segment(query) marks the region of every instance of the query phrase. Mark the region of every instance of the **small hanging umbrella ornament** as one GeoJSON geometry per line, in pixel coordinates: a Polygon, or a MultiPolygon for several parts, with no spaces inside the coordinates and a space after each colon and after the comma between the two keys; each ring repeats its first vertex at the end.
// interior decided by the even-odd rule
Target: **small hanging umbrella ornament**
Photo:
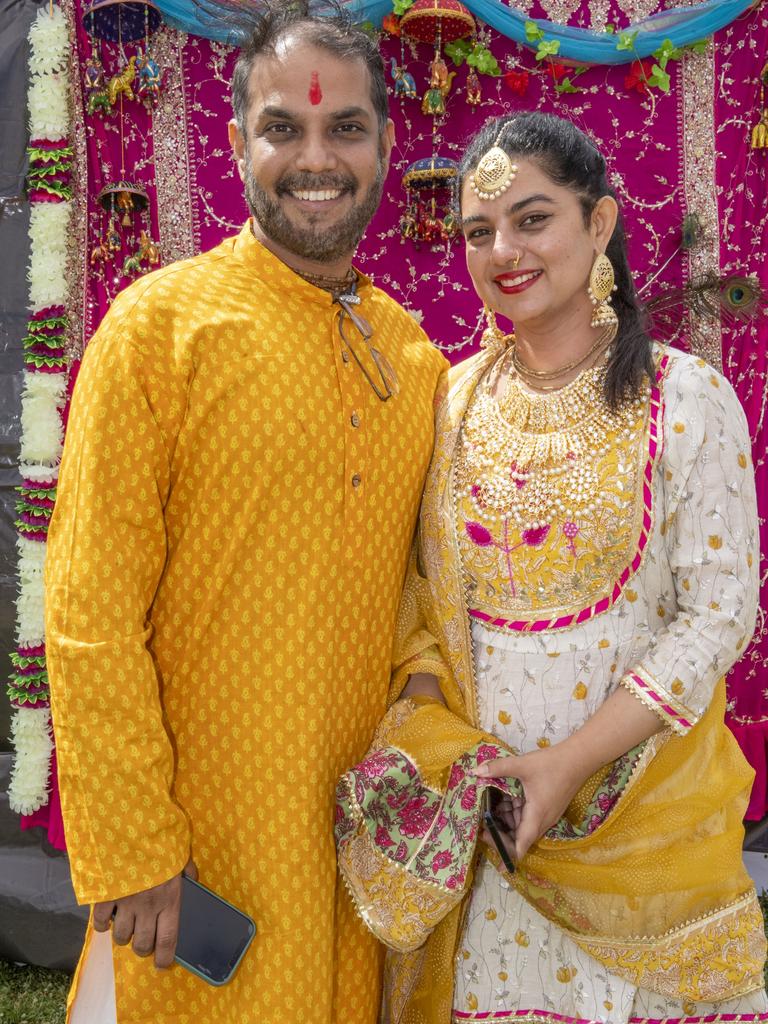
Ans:
{"type": "Polygon", "coordinates": [[[440,118],[445,113],[445,101],[450,91],[456,71],[449,72],[443,54],[443,44],[476,34],[476,24],[473,16],[459,0],[416,0],[403,15],[400,21],[401,37],[405,36],[412,40],[431,44],[434,48],[434,55],[431,63],[429,84],[422,100],[422,113],[440,118]]]}
{"type": "Polygon", "coordinates": [[[401,239],[430,244],[449,241],[457,232],[458,226],[451,208],[452,189],[458,173],[458,164],[447,157],[433,156],[418,160],[410,165],[403,176],[402,182],[407,194],[407,207],[400,224],[401,239]]]}

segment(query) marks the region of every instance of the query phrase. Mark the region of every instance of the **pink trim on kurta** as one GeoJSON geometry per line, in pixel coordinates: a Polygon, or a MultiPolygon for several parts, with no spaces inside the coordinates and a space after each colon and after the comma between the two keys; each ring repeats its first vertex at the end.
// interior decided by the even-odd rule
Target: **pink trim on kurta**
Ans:
{"type": "MultiPolygon", "coordinates": [[[[495,1011],[480,1011],[476,1012],[452,1010],[453,1020],[468,1021],[496,1021],[505,1023],[533,1017],[544,1022],[557,1022],[557,1024],[601,1024],[590,1018],[580,1018],[543,1010],[525,1009],[514,1011],[505,1010],[495,1011]]],[[[730,1024],[730,1022],[768,1022],[768,1013],[747,1013],[741,1014],[715,1013],[710,1015],[660,1018],[630,1017],[627,1024],[730,1024]]]]}
{"type": "Polygon", "coordinates": [[[504,618],[495,618],[479,609],[469,609],[469,615],[494,627],[517,632],[528,631],[536,632],[568,627],[582,623],[606,611],[615,604],[629,581],[639,569],[644,551],[649,539],[652,522],[653,499],[652,488],[653,471],[659,452],[660,427],[663,405],[660,384],[669,362],[669,356],[664,356],[659,365],[656,380],[651,389],[650,402],[648,456],[644,472],[643,489],[644,508],[642,524],[636,552],[630,564],[623,570],[610,595],[577,612],[554,619],[528,620],[511,620],[504,618]]]}
{"type": "Polygon", "coordinates": [[[659,710],[663,711],[668,718],[676,722],[686,730],[691,729],[694,723],[684,717],[673,707],[668,703],[665,694],[657,692],[641,677],[635,673],[629,672],[626,678],[645,693],[644,694],[659,706],[659,710]]]}

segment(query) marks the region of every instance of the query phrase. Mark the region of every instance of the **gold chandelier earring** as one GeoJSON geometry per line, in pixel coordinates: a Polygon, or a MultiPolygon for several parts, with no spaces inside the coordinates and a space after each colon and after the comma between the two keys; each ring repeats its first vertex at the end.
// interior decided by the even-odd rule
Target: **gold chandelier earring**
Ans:
{"type": "Polygon", "coordinates": [[[594,307],[591,323],[592,328],[598,328],[606,326],[618,326],[618,316],[610,304],[611,295],[616,289],[614,271],[611,260],[602,252],[595,257],[590,274],[588,292],[589,297],[594,307]]]}
{"type": "Polygon", "coordinates": [[[498,347],[503,347],[507,345],[512,336],[504,333],[498,325],[494,311],[486,304],[484,307],[484,313],[486,321],[486,328],[482,335],[479,346],[483,349],[498,347]]]}

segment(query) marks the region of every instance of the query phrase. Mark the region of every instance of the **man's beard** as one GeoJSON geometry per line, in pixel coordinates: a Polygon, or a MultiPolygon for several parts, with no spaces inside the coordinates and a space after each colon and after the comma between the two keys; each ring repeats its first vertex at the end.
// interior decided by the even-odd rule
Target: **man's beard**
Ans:
{"type": "MultiPolygon", "coordinates": [[[[259,185],[253,173],[250,156],[246,151],[245,198],[250,211],[266,237],[297,256],[319,262],[330,262],[353,253],[378,207],[382,196],[384,179],[384,168],[382,158],[378,157],[376,178],[359,203],[352,206],[348,213],[337,222],[326,228],[316,230],[311,224],[305,227],[298,227],[289,220],[278,201],[269,196],[259,185]]],[[[297,173],[280,178],[275,190],[279,197],[292,191],[311,190],[340,190],[354,195],[358,187],[354,177],[327,174],[297,173]]]]}

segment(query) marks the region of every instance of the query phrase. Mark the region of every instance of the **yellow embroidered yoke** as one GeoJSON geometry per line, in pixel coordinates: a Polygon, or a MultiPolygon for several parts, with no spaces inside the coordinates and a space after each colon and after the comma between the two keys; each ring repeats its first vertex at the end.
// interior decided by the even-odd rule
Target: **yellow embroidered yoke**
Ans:
{"type": "MultiPolygon", "coordinates": [[[[214,989],[177,966],[163,974],[125,949],[114,952],[118,1024],[285,1024],[374,1024],[379,998],[379,953],[337,882],[332,826],[334,786],[339,775],[363,756],[386,705],[393,627],[433,436],[433,398],[445,361],[410,316],[363,277],[358,288],[361,312],[400,381],[400,394],[384,403],[377,398],[338,334],[339,307],[258,244],[249,227],[206,254],[152,273],[121,294],[87,350],[76,386],[48,550],[47,583],[48,656],[63,808],[75,890],[81,902],[104,901],[148,888],[180,872],[191,852],[203,882],[256,919],[257,937],[231,984],[214,989]]],[[[345,334],[373,379],[377,371],[364,344],[347,322],[345,334]]]]}

